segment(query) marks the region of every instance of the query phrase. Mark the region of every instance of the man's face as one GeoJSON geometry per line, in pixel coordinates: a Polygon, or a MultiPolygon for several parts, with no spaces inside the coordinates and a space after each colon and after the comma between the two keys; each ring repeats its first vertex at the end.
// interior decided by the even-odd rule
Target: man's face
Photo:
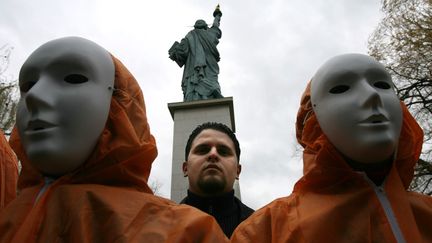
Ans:
{"type": "Polygon", "coordinates": [[[189,190],[201,196],[212,196],[231,191],[235,180],[239,176],[241,169],[235,151],[234,143],[229,136],[222,132],[211,129],[205,129],[193,140],[187,161],[183,163],[183,171],[189,180],[189,190]]]}
{"type": "Polygon", "coordinates": [[[355,161],[366,163],[373,163],[383,161],[390,158],[396,149],[402,123],[402,113],[399,99],[395,93],[391,77],[382,65],[369,56],[357,54],[350,54],[335,57],[323,65],[312,80],[311,95],[313,107],[321,128],[330,141],[342,154],[355,161]]]}
{"type": "Polygon", "coordinates": [[[57,177],[72,171],[80,165],[84,163],[93,150],[104,127],[108,116],[112,91],[109,87],[113,87],[114,79],[114,65],[109,53],[92,42],[80,38],[70,37],[51,41],[37,49],[25,62],[20,70],[19,83],[21,95],[17,111],[17,125],[23,146],[32,165],[45,175],[57,177]]]}

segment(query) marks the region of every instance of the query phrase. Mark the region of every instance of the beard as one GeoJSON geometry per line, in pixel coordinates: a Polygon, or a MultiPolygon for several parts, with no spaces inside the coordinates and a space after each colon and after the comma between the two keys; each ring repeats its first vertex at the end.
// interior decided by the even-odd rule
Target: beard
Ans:
{"type": "Polygon", "coordinates": [[[202,177],[198,180],[197,185],[200,189],[200,190],[206,194],[218,194],[223,193],[227,183],[225,178],[223,177],[215,177],[205,178],[202,177]]]}

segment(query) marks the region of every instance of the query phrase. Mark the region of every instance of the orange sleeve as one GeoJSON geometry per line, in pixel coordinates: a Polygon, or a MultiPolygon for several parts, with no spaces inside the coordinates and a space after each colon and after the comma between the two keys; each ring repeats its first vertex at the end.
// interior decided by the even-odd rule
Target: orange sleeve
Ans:
{"type": "Polygon", "coordinates": [[[244,243],[248,242],[261,243],[286,242],[305,242],[304,238],[300,228],[298,225],[295,209],[291,204],[295,203],[295,198],[291,197],[280,198],[265,206],[257,211],[239,225],[234,232],[231,238],[231,242],[236,243],[244,243]]]}
{"type": "Polygon", "coordinates": [[[185,205],[178,205],[176,211],[175,218],[184,222],[179,223],[178,226],[177,233],[167,240],[167,242],[191,242],[216,243],[220,243],[229,242],[228,238],[225,235],[214,218],[212,216],[205,214],[198,210],[189,206],[185,205]]]}

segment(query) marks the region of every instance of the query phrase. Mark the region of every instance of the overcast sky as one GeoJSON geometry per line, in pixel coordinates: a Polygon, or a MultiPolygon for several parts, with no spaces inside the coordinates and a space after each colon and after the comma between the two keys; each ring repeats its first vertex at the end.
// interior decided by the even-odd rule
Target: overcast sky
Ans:
{"type": "Polygon", "coordinates": [[[307,82],[322,63],[330,57],[344,53],[367,53],[367,39],[381,19],[380,0],[269,0],[265,1],[249,0],[160,0],[156,1],[128,0],[117,1],[111,0],[43,0],[35,1],[13,0],[0,0],[0,47],[7,43],[14,47],[11,57],[11,66],[6,73],[17,78],[20,66],[35,49],[47,41],[66,36],[80,36],[91,40],[104,47],[125,64],[139,82],[144,93],[151,130],[157,141],[159,155],[154,162],[150,180],[159,182],[162,186],[160,193],[165,197],[169,197],[172,154],[173,122],[166,104],[183,100],[180,84],[183,70],[168,58],[168,50],[174,41],[180,41],[192,27],[196,19],[205,19],[209,24],[213,21],[212,12],[219,2],[223,13],[221,21],[222,38],[218,46],[221,57],[219,82],[224,96],[232,96],[234,100],[236,131],[242,151],[241,161],[243,168],[240,178],[242,200],[251,207],[257,209],[277,198],[291,194],[294,183],[302,176],[302,162],[298,151],[296,155],[295,121],[301,95],[307,82]]]}

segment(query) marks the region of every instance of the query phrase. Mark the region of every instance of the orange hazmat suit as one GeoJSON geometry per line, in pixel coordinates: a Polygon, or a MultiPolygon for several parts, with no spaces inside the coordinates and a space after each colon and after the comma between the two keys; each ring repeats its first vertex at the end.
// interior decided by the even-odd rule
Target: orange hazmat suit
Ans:
{"type": "Polygon", "coordinates": [[[17,159],[15,155],[9,145],[2,131],[0,129],[0,210],[3,208],[11,201],[16,197],[16,190],[18,178],[18,164],[17,159]]]}
{"type": "Polygon", "coordinates": [[[154,196],[147,183],[153,161],[157,155],[157,149],[147,121],[143,95],[136,80],[118,59],[113,57],[115,68],[114,92],[111,101],[108,119],[95,149],[86,162],[73,172],[62,176],[51,183],[38,198],[38,195],[44,185],[44,177],[31,166],[22,145],[16,128],[14,128],[10,143],[24,166],[18,182],[19,196],[0,214],[0,242],[14,242],[21,243],[42,242],[72,242],[76,243],[115,242],[223,242],[228,241],[213,218],[189,206],[178,205],[169,200],[154,196]]]}
{"type": "Polygon", "coordinates": [[[432,242],[432,197],[413,192],[408,192],[407,189],[413,177],[414,167],[420,155],[422,146],[423,132],[402,102],[403,122],[396,158],[393,163],[389,173],[381,186],[377,186],[370,181],[363,172],[356,172],[346,163],[344,159],[323,133],[311,106],[309,84],[302,98],[296,124],[297,140],[304,147],[303,158],[304,163],[303,176],[296,184],[291,195],[276,200],[259,210],[245,221],[237,228],[232,237],[232,242],[274,243],[279,242],[395,242],[401,238],[408,242],[432,242]]]}

